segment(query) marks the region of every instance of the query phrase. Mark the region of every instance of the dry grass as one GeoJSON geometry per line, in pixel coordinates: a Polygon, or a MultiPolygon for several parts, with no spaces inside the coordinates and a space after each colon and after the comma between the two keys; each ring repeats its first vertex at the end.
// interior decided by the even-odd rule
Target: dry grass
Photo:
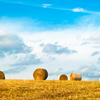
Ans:
{"type": "Polygon", "coordinates": [[[61,81],[57,80],[43,80],[39,81],[31,80],[0,80],[0,100],[100,100],[100,82],[88,81],[67,81],[59,80],[61,81]]]}

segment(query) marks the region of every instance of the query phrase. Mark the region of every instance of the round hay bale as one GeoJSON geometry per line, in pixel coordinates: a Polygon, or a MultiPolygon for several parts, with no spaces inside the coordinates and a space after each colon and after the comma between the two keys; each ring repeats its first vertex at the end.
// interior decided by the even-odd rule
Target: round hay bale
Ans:
{"type": "Polygon", "coordinates": [[[68,78],[65,74],[61,74],[59,77],[59,80],[68,80],[68,78]]]}
{"type": "Polygon", "coordinates": [[[48,73],[46,69],[42,68],[39,68],[35,70],[33,74],[34,79],[37,80],[44,80],[48,77],[48,73]]]}
{"type": "Polygon", "coordinates": [[[5,76],[3,72],[1,70],[0,72],[0,79],[5,79],[5,76]]]}
{"type": "Polygon", "coordinates": [[[70,78],[70,80],[81,80],[82,78],[81,74],[79,73],[71,73],[70,78]]]}

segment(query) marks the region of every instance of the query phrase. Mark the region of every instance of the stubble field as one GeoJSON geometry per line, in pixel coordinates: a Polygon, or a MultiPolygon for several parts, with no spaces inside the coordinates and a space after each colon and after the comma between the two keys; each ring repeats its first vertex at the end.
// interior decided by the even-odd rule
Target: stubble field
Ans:
{"type": "Polygon", "coordinates": [[[100,100],[100,82],[90,81],[70,81],[54,80],[44,80],[40,81],[30,80],[0,80],[0,100],[100,100]]]}

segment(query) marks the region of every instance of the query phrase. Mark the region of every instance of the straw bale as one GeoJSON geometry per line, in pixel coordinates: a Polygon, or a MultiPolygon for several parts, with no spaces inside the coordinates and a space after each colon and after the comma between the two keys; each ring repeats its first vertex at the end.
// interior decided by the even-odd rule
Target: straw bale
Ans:
{"type": "Polygon", "coordinates": [[[37,80],[46,80],[47,76],[48,78],[48,73],[46,69],[42,68],[39,68],[35,70],[33,74],[34,79],[37,80]]]}
{"type": "Polygon", "coordinates": [[[3,72],[1,70],[0,72],[0,79],[5,79],[5,76],[3,72]]]}
{"type": "Polygon", "coordinates": [[[70,80],[81,80],[82,78],[81,74],[79,73],[71,73],[70,78],[70,80]]]}
{"type": "Polygon", "coordinates": [[[61,74],[59,77],[59,80],[68,80],[68,78],[65,74],[61,74]]]}

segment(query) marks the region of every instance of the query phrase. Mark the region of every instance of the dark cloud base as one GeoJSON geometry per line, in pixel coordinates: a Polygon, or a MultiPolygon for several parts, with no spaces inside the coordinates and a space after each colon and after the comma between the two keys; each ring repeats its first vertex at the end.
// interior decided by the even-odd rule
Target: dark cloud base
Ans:
{"type": "Polygon", "coordinates": [[[20,72],[25,70],[27,68],[25,67],[15,67],[17,68],[12,68],[4,71],[5,74],[16,74],[20,73],[20,72]]]}
{"type": "Polygon", "coordinates": [[[4,58],[5,56],[5,54],[11,55],[12,54],[25,53],[30,53],[32,51],[31,47],[26,46],[23,41],[22,38],[21,39],[18,35],[12,34],[7,34],[3,35],[0,35],[0,58],[4,58]]]}
{"type": "Polygon", "coordinates": [[[62,53],[66,54],[70,54],[77,53],[77,51],[68,49],[68,47],[62,47],[61,45],[53,44],[48,44],[44,45],[43,43],[39,45],[43,47],[42,52],[50,54],[64,54],[62,53]]]}
{"type": "Polygon", "coordinates": [[[36,55],[34,54],[28,54],[24,57],[19,59],[16,63],[11,65],[12,66],[22,66],[35,65],[43,63],[41,60],[41,59],[36,58],[36,55]]]}
{"type": "Polygon", "coordinates": [[[90,65],[83,66],[79,68],[79,69],[75,71],[76,70],[66,71],[66,72],[61,68],[59,68],[51,72],[49,72],[49,75],[52,76],[54,75],[59,76],[60,74],[64,74],[68,76],[70,76],[71,73],[80,73],[82,75],[82,79],[85,79],[98,81],[100,77],[100,69],[93,65],[94,64],[88,64],[90,65]]]}

